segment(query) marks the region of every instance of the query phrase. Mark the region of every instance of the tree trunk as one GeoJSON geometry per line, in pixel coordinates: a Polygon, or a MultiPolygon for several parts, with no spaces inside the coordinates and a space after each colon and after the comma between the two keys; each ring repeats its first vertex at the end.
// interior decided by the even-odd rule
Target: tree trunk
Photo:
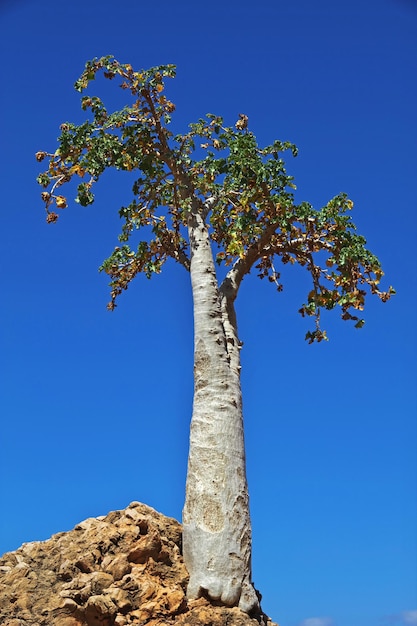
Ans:
{"type": "Polygon", "coordinates": [[[183,514],[183,542],[184,558],[190,577],[187,594],[190,599],[206,596],[227,606],[236,606],[249,613],[259,608],[259,602],[251,580],[251,531],[246,474],[240,379],[239,348],[232,302],[226,302],[219,292],[207,227],[197,205],[192,207],[189,219],[189,227],[191,258],[191,276],[194,305],[195,342],[194,351],[194,397],[185,504],[183,514]]]}

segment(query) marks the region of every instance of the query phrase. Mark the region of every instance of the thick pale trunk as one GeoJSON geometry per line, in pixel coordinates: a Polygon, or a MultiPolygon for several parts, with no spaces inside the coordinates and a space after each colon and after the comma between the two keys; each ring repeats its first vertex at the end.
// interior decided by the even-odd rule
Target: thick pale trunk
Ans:
{"type": "Polygon", "coordinates": [[[191,254],[191,275],[194,304],[195,344],[195,382],[185,505],[183,513],[183,540],[184,558],[190,577],[187,594],[192,599],[203,595],[229,606],[237,606],[248,613],[260,607],[251,579],[251,531],[246,474],[240,379],[239,348],[233,314],[233,305],[220,298],[207,228],[198,210],[191,211],[189,226],[191,254]]]}

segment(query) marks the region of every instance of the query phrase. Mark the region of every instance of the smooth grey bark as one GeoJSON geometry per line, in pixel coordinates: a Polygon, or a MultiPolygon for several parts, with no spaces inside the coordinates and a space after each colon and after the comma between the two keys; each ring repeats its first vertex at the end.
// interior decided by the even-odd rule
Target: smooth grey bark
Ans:
{"type": "Polygon", "coordinates": [[[184,558],[190,577],[186,595],[191,599],[204,596],[228,606],[236,606],[249,613],[259,608],[259,601],[251,580],[251,528],[247,487],[240,376],[240,351],[233,305],[236,289],[220,290],[217,281],[209,235],[198,201],[194,201],[189,216],[189,230],[191,261],[190,267],[194,308],[194,397],[185,503],[183,514],[183,546],[184,558]]]}

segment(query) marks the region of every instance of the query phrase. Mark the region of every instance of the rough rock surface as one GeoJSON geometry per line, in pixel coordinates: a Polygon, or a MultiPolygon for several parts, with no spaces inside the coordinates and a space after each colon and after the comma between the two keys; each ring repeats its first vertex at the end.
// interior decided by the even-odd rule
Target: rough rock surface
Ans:
{"type": "Polygon", "coordinates": [[[48,541],[25,543],[16,552],[6,553],[0,560],[0,625],[5,626],[122,626],[135,625],[161,626],[167,624],[174,626],[260,626],[274,626],[264,614],[253,619],[238,609],[213,606],[204,598],[187,602],[185,594],[188,576],[181,554],[182,527],[176,520],[166,517],[145,505],[133,501],[125,510],[111,512],[106,516],[87,519],[68,532],[55,534],[48,541]]]}

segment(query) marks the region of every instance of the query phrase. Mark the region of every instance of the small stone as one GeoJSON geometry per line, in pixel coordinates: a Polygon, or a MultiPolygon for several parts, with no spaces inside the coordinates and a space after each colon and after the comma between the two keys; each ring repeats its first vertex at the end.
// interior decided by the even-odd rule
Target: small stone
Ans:
{"type": "Polygon", "coordinates": [[[128,505],[127,510],[133,508],[142,508],[144,505],[141,503],[137,501],[133,501],[128,505]]]}
{"type": "Polygon", "coordinates": [[[88,624],[92,626],[96,625],[105,626],[111,626],[114,621],[114,618],[117,612],[117,609],[110,597],[102,595],[95,596],[91,596],[86,603],[85,612],[85,618],[88,624]]]}
{"type": "Polygon", "coordinates": [[[89,584],[94,595],[101,593],[111,585],[114,581],[113,577],[111,574],[99,571],[91,573],[89,577],[89,584]]]}
{"type": "Polygon", "coordinates": [[[102,566],[105,572],[107,572],[112,575],[114,581],[121,580],[125,575],[130,573],[131,569],[131,565],[129,564],[127,559],[125,555],[121,555],[114,558],[108,556],[106,564],[103,559],[102,566]]]}
{"type": "Polygon", "coordinates": [[[185,606],[185,595],[183,589],[175,589],[167,593],[167,608],[169,612],[174,613],[176,612],[185,606]]]}
{"type": "Polygon", "coordinates": [[[53,623],[53,626],[83,626],[85,625],[85,621],[74,616],[70,615],[71,616],[64,615],[63,616],[59,616],[59,618],[56,618],[53,623]]]}
{"type": "Polygon", "coordinates": [[[144,564],[151,556],[154,560],[158,560],[158,556],[161,549],[161,537],[154,531],[140,538],[135,548],[128,553],[128,561],[138,564],[144,564]]]}
{"type": "Polygon", "coordinates": [[[109,596],[112,601],[116,606],[119,612],[125,614],[133,608],[132,602],[129,598],[129,596],[127,592],[119,588],[115,587],[111,587],[106,590],[106,594],[109,596]]]}
{"type": "Polygon", "coordinates": [[[135,521],[138,521],[141,517],[141,516],[137,510],[133,508],[128,508],[125,513],[125,517],[129,518],[135,521]]]}
{"type": "Polygon", "coordinates": [[[69,598],[65,598],[63,603],[59,610],[61,610],[67,613],[72,613],[79,609],[79,605],[73,600],[69,598]]]}

